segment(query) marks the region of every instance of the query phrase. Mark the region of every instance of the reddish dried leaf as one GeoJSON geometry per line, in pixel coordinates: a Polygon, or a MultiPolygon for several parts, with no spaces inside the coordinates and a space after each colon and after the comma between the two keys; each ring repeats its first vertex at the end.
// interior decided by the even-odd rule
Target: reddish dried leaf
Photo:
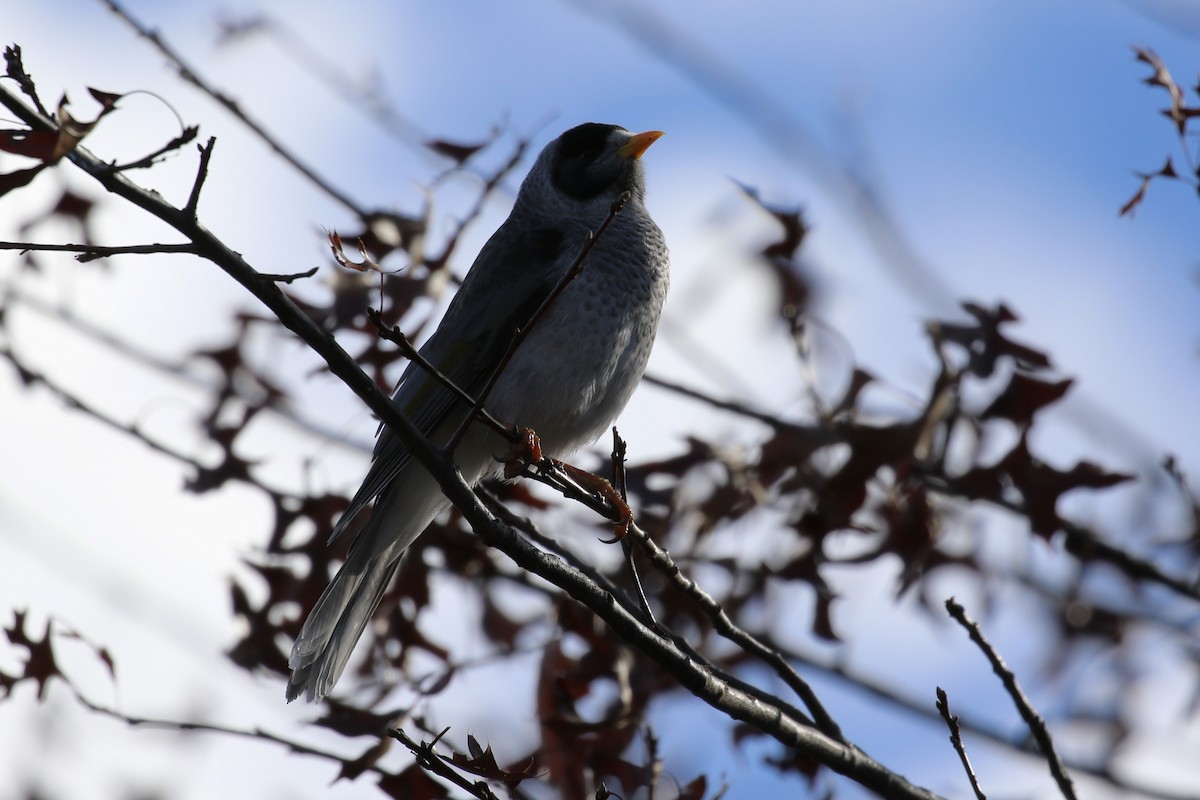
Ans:
{"type": "Polygon", "coordinates": [[[499,766],[490,747],[483,748],[473,736],[468,736],[468,748],[473,754],[469,757],[456,752],[447,760],[457,768],[485,779],[502,783],[512,792],[522,781],[537,777],[534,758],[524,759],[520,765],[499,766]]]}
{"type": "Polygon", "coordinates": [[[783,773],[794,773],[805,777],[810,786],[814,782],[822,768],[821,763],[807,756],[802,755],[798,750],[783,750],[778,756],[769,756],[763,760],[783,773]]]}
{"type": "Polygon", "coordinates": [[[398,708],[377,713],[366,709],[344,703],[330,696],[325,701],[326,712],[315,720],[312,724],[332,730],[343,736],[352,737],[368,736],[373,737],[386,736],[388,731],[398,725],[401,719],[407,716],[409,710],[398,708]]]}
{"type": "Polygon", "coordinates": [[[808,232],[808,227],[803,219],[801,210],[797,207],[791,208],[770,204],[764,201],[756,188],[734,181],[738,188],[760,208],[768,213],[779,222],[783,230],[783,238],[764,249],[763,255],[770,258],[792,259],[808,232]]]}
{"type": "MultiPolygon", "coordinates": [[[[601,779],[602,785],[614,780],[619,781],[623,790],[619,797],[642,797],[641,790],[646,789],[654,778],[654,771],[651,765],[635,763],[621,757],[611,750],[592,753],[590,760],[594,770],[601,779]]],[[[609,797],[617,797],[616,793],[610,793],[609,797]]],[[[598,792],[597,797],[602,796],[598,792]]]]}
{"type": "Polygon", "coordinates": [[[194,475],[185,480],[183,488],[187,491],[198,494],[202,494],[220,488],[230,481],[244,482],[250,484],[254,483],[250,473],[250,468],[254,463],[239,457],[227,450],[224,454],[221,462],[213,467],[198,467],[194,475]]]}
{"type": "Polygon", "coordinates": [[[762,252],[776,279],[780,295],[777,305],[784,320],[794,327],[802,318],[802,312],[807,307],[811,289],[809,283],[798,271],[795,256],[809,230],[799,208],[782,207],[764,202],[755,188],[734,181],[744,194],[776,220],[782,228],[782,238],[767,245],[762,252]]]}
{"type": "Polygon", "coordinates": [[[102,107],[102,115],[110,112],[115,109],[117,102],[124,96],[121,94],[113,93],[88,87],[88,92],[102,107]]]}
{"type": "Polygon", "coordinates": [[[467,161],[473,155],[483,149],[494,140],[494,136],[483,142],[469,144],[437,139],[426,141],[425,146],[436,153],[451,159],[460,165],[467,161]]]}
{"type": "Polygon", "coordinates": [[[425,772],[418,764],[414,763],[396,775],[386,775],[381,777],[377,785],[386,795],[397,800],[443,800],[451,796],[449,791],[425,772]]]}
{"type": "Polygon", "coordinates": [[[998,359],[1006,356],[1012,358],[1022,370],[1035,371],[1050,367],[1050,360],[1044,353],[1014,342],[1001,333],[1000,328],[1018,319],[1012,311],[1002,304],[991,310],[973,303],[963,303],[963,308],[976,319],[976,324],[972,325],[938,321],[930,322],[926,328],[936,344],[953,343],[965,348],[970,357],[969,369],[975,375],[986,378],[993,374],[998,359]]]}
{"type": "Polygon", "coordinates": [[[980,418],[986,420],[999,418],[1009,420],[1022,427],[1029,427],[1038,411],[1062,398],[1073,384],[1072,378],[1056,382],[1048,382],[1039,380],[1020,372],[1014,372],[1008,384],[1001,394],[982,412],[980,418]]]}
{"type": "Polygon", "coordinates": [[[65,638],[73,639],[82,643],[92,650],[93,653],[107,668],[111,677],[115,678],[115,664],[110,652],[105,648],[95,644],[88,640],[81,634],[73,630],[63,630],[58,634],[65,638]]]}
{"type": "Polygon", "coordinates": [[[678,800],[703,800],[707,791],[707,780],[704,775],[700,775],[687,784],[681,787],[677,796],[678,800]]]}
{"type": "Polygon", "coordinates": [[[1079,462],[1069,471],[1058,470],[1040,461],[1029,452],[1027,432],[997,466],[1006,473],[1025,501],[1025,512],[1030,522],[1031,532],[1048,539],[1063,524],[1056,510],[1058,499],[1067,492],[1082,488],[1107,488],[1132,479],[1129,475],[1108,472],[1090,462],[1079,462]]]}
{"type": "Polygon", "coordinates": [[[1135,192],[1121,207],[1119,211],[1119,216],[1128,216],[1132,217],[1136,207],[1142,203],[1146,194],[1151,180],[1151,176],[1142,175],[1139,187],[1135,192]]]}
{"type": "Polygon", "coordinates": [[[36,131],[29,129],[5,129],[0,131],[0,150],[48,162],[55,149],[59,135],[54,131],[36,131]]]}
{"type": "Polygon", "coordinates": [[[786,564],[773,567],[769,573],[777,577],[790,580],[799,580],[810,584],[814,589],[816,597],[812,627],[814,633],[827,641],[841,641],[832,624],[831,613],[832,602],[837,599],[837,595],[820,574],[818,569],[819,563],[814,550],[798,557],[786,564]]]}
{"type": "Polygon", "coordinates": [[[23,64],[21,47],[17,45],[5,46],[4,55],[7,77],[14,80],[22,92],[33,102],[39,113],[49,116],[38,95],[33,79],[26,71],[23,64]]]}
{"type": "Polygon", "coordinates": [[[0,174],[0,197],[14,190],[29,184],[35,176],[48,165],[44,163],[34,167],[18,170],[4,174],[0,174]]]}
{"type": "Polygon", "coordinates": [[[802,519],[798,527],[801,533],[820,541],[827,533],[852,527],[852,517],[863,505],[867,497],[867,485],[883,466],[891,466],[899,471],[906,471],[921,431],[921,425],[912,423],[903,423],[889,426],[857,426],[843,430],[843,437],[851,447],[850,456],[841,468],[816,489],[818,496],[817,504],[802,519]]]}
{"type": "Polygon", "coordinates": [[[388,751],[393,740],[387,736],[383,736],[360,756],[352,760],[343,760],[338,774],[334,782],[344,779],[353,780],[375,765],[388,751]]]}
{"type": "Polygon", "coordinates": [[[445,690],[449,685],[456,673],[455,669],[452,667],[442,671],[439,675],[431,681],[421,683],[416,687],[418,692],[424,696],[435,696],[445,690]]]}
{"type": "Polygon", "coordinates": [[[69,683],[57,664],[51,639],[51,624],[48,620],[41,639],[35,639],[26,632],[26,611],[14,611],[14,623],[9,627],[4,629],[11,644],[24,648],[29,652],[24,664],[23,673],[11,683],[27,679],[34,680],[38,685],[38,698],[43,700],[47,683],[53,678],[59,678],[69,683]]]}
{"type": "Polygon", "coordinates": [[[816,598],[817,602],[814,611],[812,630],[816,636],[829,642],[842,642],[834,627],[831,616],[832,602],[838,598],[831,592],[818,591],[816,598]]]}
{"type": "Polygon", "coordinates": [[[352,261],[344,252],[342,238],[337,232],[328,233],[328,238],[332,254],[337,264],[344,268],[359,272],[363,272],[369,270],[382,273],[383,269],[378,263],[374,261],[368,253],[365,243],[361,238],[357,239],[357,246],[361,261],[352,261]]]}
{"type": "Polygon", "coordinates": [[[481,623],[481,629],[491,642],[507,647],[515,647],[517,637],[524,630],[525,625],[514,620],[502,611],[489,595],[485,599],[481,623]]]}

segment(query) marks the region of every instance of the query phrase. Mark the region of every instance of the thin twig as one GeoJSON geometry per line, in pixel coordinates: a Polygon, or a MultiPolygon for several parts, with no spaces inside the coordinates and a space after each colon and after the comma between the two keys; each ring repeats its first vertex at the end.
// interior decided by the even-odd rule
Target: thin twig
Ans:
{"type": "MultiPolygon", "coordinates": [[[[158,728],[170,731],[214,733],[238,738],[265,741],[285,747],[290,751],[299,754],[319,757],[342,765],[343,769],[349,765],[350,759],[271,733],[260,728],[250,729],[240,729],[212,723],[189,722],[129,715],[92,702],[75,690],[76,699],[92,712],[120,721],[133,728],[158,728]]],[[[386,777],[396,777],[394,773],[387,771],[370,762],[365,762],[358,765],[363,772],[371,772],[386,777]]]]}
{"type": "Polygon", "coordinates": [[[433,742],[419,743],[412,739],[400,728],[388,730],[388,735],[402,744],[411,751],[422,768],[452,783],[480,800],[499,800],[485,781],[470,781],[447,763],[445,758],[437,754],[434,749],[437,741],[448,729],[444,730],[433,742]]]}
{"type": "Polygon", "coordinates": [[[468,210],[452,232],[448,235],[439,256],[425,258],[426,267],[434,268],[444,265],[456,248],[461,237],[469,225],[479,217],[492,194],[505,178],[520,165],[530,143],[529,138],[522,138],[517,143],[511,156],[502,166],[489,176],[483,178],[484,184],[472,208],[468,210]]]}
{"type": "Polygon", "coordinates": [[[195,221],[197,213],[199,198],[203,184],[207,177],[208,169],[215,143],[215,137],[210,137],[204,145],[198,147],[200,158],[196,177],[187,202],[182,211],[195,221]]]}
{"type": "Polygon", "coordinates": [[[649,384],[697,401],[718,409],[732,412],[744,417],[762,422],[776,429],[784,430],[810,438],[812,448],[841,441],[840,433],[832,427],[808,425],[792,422],[770,414],[753,409],[742,403],[713,397],[699,390],[647,373],[642,380],[649,384]]]}
{"type": "Polygon", "coordinates": [[[114,246],[103,246],[88,244],[57,244],[26,242],[0,242],[0,250],[16,250],[22,253],[31,252],[77,252],[76,261],[85,262],[101,258],[124,254],[158,254],[179,253],[196,255],[196,250],[193,244],[165,244],[157,243],[142,245],[114,246]]]}
{"type": "Polygon", "coordinates": [[[260,273],[261,279],[268,281],[286,283],[290,284],[297,280],[312,277],[318,272],[319,267],[314,267],[306,271],[295,273],[260,273]]]}
{"type": "Polygon", "coordinates": [[[191,457],[147,436],[134,424],[124,423],[106,414],[59,385],[45,375],[30,368],[8,347],[0,346],[0,357],[10,362],[17,371],[22,382],[27,386],[41,385],[54,395],[68,408],[79,411],[104,425],[141,442],[153,451],[200,471],[207,469],[191,457]]]}
{"type": "Polygon", "coordinates": [[[585,575],[607,591],[631,613],[637,613],[638,608],[615,583],[589,563],[564,546],[556,539],[546,534],[530,519],[514,512],[493,492],[481,485],[476,487],[475,491],[485,502],[490,510],[502,521],[521,533],[544,549],[560,558],[585,575]]]}
{"type": "MultiPolygon", "coordinates": [[[[380,312],[373,308],[368,308],[366,313],[369,320],[375,325],[378,332],[382,337],[397,345],[405,357],[416,363],[469,406],[476,407],[476,400],[452,379],[421,354],[399,327],[395,325],[390,326],[385,323],[380,312]]],[[[500,422],[484,408],[480,407],[477,412],[480,420],[493,430],[511,441],[515,442],[517,437],[512,428],[500,422]]]]}
{"type": "Polygon", "coordinates": [[[980,649],[991,664],[993,670],[1000,678],[1005,689],[1014,702],[1020,715],[1030,730],[1049,766],[1051,773],[1064,797],[1071,800],[1076,798],[1072,782],[1056,752],[1051,738],[1044,722],[1020,687],[1014,674],[1008,668],[999,654],[982,633],[978,625],[967,614],[964,608],[951,597],[944,602],[947,611],[968,633],[971,639],[980,649]]]}
{"type": "Polygon", "coordinates": [[[630,524],[629,535],[634,537],[654,566],[667,577],[676,588],[694,601],[703,611],[718,633],[768,665],[801,699],[812,714],[819,729],[834,740],[845,741],[839,726],[826,710],[814,691],[777,650],[772,649],[752,634],[734,623],[718,602],[683,572],[666,550],[662,548],[643,530],[635,524],[630,524]]]}
{"type": "Polygon", "coordinates": [[[296,67],[305,71],[313,78],[323,83],[333,96],[374,122],[394,139],[407,145],[419,147],[421,152],[429,155],[433,152],[426,143],[431,137],[420,128],[417,123],[401,114],[386,98],[377,80],[366,82],[350,74],[344,67],[348,62],[341,52],[308,42],[285,22],[283,17],[259,13],[247,18],[237,19],[230,16],[221,21],[222,40],[229,41],[235,37],[261,31],[272,38],[296,67]]]}
{"type": "MultiPolygon", "coordinates": [[[[612,477],[610,482],[628,508],[628,492],[626,466],[627,443],[620,437],[617,428],[612,426],[613,448],[611,455],[612,477]]],[[[661,628],[651,608],[633,558],[632,541],[627,535],[621,535],[620,540],[624,559],[633,585],[635,596],[652,627],[661,628]]]]}
{"type": "Polygon", "coordinates": [[[987,800],[980,786],[962,741],[959,723],[959,718],[950,712],[947,694],[941,687],[936,687],[936,694],[937,698],[936,707],[949,728],[950,734],[949,738],[962,763],[977,800],[987,800]]]}
{"type": "Polygon", "coordinates": [[[149,168],[160,162],[167,153],[177,150],[195,139],[199,132],[198,126],[187,126],[179,136],[173,139],[155,151],[140,158],[120,164],[112,164],[109,168],[115,172],[137,169],[144,169],[149,168]]]}
{"type": "MultiPolygon", "coordinates": [[[[789,660],[804,665],[807,669],[837,680],[870,699],[909,713],[926,721],[937,721],[938,713],[928,707],[927,701],[906,697],[897,693],[894,688],[864,674],[849,670],[836,659],[824,659],[775,642],[767,633],[758,632],[757,636],[766,644],[789,660]]],[[[1194,793],[1171,791],[1130,781],[1107,768],[1080,761],[1066,762],[1073,772],[1087,775],[1122,791],[1165,800],[1194,800],[1194,793]]],[[[960,717],[960,725],[965,730],[1013,752],[1042,760],[1041,753],[1026,735],[1014,736],[1004,729],[979,717],[960,717]]]]}

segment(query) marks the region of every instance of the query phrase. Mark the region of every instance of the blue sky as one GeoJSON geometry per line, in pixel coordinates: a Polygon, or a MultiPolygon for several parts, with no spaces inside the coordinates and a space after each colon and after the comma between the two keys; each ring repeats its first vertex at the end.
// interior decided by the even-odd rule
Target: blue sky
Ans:
{"type": "MultiPolygon", "coordinates": [[[[349,75],[369,79],[427,133],[461,140],[479,139],[499,123],[542,144],[570,125],[591,119],[668,133],[646,156],[649,205],[673,249],[673,289],[651,370],[782,413],[805,414],[802,377],[774,366],[792,359],[790,346],[769,321],[769,281],[746,256],[774,233],[730,179],[758,187],[769,201],[802,207],[814,228],[802,257],[820,287],[823,361],[822,387],[836,386],[852,357],[883,379],[879,413],[904,414],[935,368],[920,329],[926,317],[955,313],[937,293],[912,293],[894,271],[895,250],[871,245],[845,176],[865,180],[920,261],[953,298],[1008,302],[1023,318],[1014,335],[1049,351],[1062,373],[1078,379],[1068,405],[1050,413],[1043,446],[1067,463],[1084,456],[1134,471],[1171,450],[1191,474],[1200,474],[1200,436],[1194,423],[1200,324],[1195,193],[1181,185],[1155,185],[1134,219],[1117,219],[1117,210],[1138,185],[1132,171],[1155,169],[1179,147],[1130,47],[1153,47],[1187,86],[1200,68],[1200,13],[1186,3],[944,1],[825,3],[646,3],[677,37],[673,45],[637,42],[619,28],[622,4],[589,13],[582,2],[385,2],[260,4],[349,75]],[[688,341],[699,341],[722,370],[703,370],[688,355],[688,341]],[[1117,426],[1133,430],[1137,447],[1115,438],[1117,426]],[[1081,429],[1078,419],[1099,420],[1100,437],[1081,429]]],[[[28,605],[37,614],[57,613],[122,654],[120,699],[137,710],[180,716],[193,707],[235,723],[293,725],[305,710],[277,707],[282,687],[264,680],[253,685],[219,658],[229,639],[225,578],[265,529],[265,510],[234,490],[212,498],[181,496],[176,468],[61,408],[50,398],[3,381],[0,400],[23,425],[0,428],[0,453],[26,476],[19,493],[0,492],[0,528],[38,532],[15,541],[0,535],[0,609],[28,605]]],[[[314,191],[222,111],[171,75],[158,56],[97,2],[50,0],[6,9],[5,38],[23,46],[26,64],[48,100],[67,90],[81,116],[88,114],[85,88],[153,90],[219,142],[201,210],[207,224],[263,271],[285,272],[327,262],[320,230],[352,224],[343,209],[314,191]]],[[[307,160],[363,203],[414,212],[442,166],[382,133],[327,88],[315,82],[270,38],[216,46],[219,3],[140,2],[128,6],[307,160]]],[[[41,276],[38,292],[165,355],[221,341],[220,310],[249,302],[215,269],[181,259],[132,260],[103,276],[64,258],[41,276]]],[[[171,381],[136,378],[77,340],[29,322],[22,345],[50,373],[181,443],[191,443],[186,392],[171,381]]],[[[202,765],[190,798],[227,792],[222,765],[262,792],[308,787],[332,778],[323,767],[235,743],[207,742],[196,754],[100,726],[131,748],[162,748],[164,768],[131,763],[106,773],[108,754],[92,751],[76,774],[171,784],[174,764],[202,765]]],[[[172,114],[151,97],[136,94],[87,141],[94,152],[119,158],[143,153],[176,133],[172,114]]],[[[620,422],[638,454],[668,453],[688,430],[714,419],[644,387],[620,422]]],[[[365,441],[372,423],[337,386],[309,382],[303,412],[365,441]]],[[[947,759],[937,730],[919,744],[867,732],[878,754],[917,780],[947,759]]],[[[293,480],[313,450],[268,427],[254,441],[272,474],[293,480]]],[[[119,244],[169,237],[134,211],[113,207],[101,216],[101,238],[119,244]]],[[[361,456],[331,446],[319,450],[318,480],[352,490],[363,470],[361,456]]],[[[195,159],[181,155],[142,178],[174,199],[186,196],[195,159]]],[[[508,210],[498,197],[463,243],[458,272],[508,210]]],[[[440,191],[433,221],[444,230],[464,211],[467,183],[440,191]]],[[[65,696],[41,713],[24,697],[27,718],[89,724],[65,696]]],[[[33,209],[0,199],[3,236],[33,209]]],[[[1035,771],[1011,777],[1016,794],[1046,787],[1035,771]]],[[[282,348],[275,352],[281,372],[310,363],[282,348]]],[[[845,606],[848,621],[871,605],[865,589],[845,606]]],[[[1194,727],[1169,734],[1179,747],[1200,737],[1194,727]]],[[[917,687],[933,680],[914,657],[917,687]]],[[[322,796],[357,796],[344,782],[322,796]]],[[[968,650],[950,659],[974,669],[968,650]]],[[[0,719],[0,743],[16,734],[0,719]]],[[[103,699],[103,675],[90,682],[103,699]]],[[[485,163],[507,157],[503,145],[485,163]]]]}

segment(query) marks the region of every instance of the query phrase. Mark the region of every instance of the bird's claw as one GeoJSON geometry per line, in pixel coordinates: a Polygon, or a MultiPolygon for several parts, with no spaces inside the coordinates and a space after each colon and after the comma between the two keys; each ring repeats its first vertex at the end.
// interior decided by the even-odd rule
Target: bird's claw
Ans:
{"type": "Polygon", "coordinates": [[[615,508],[618,518],[614,525],[614,533],[612,539],[601,539],[603,543],[610,544],[622,541],[628,534],[630,526],[633,522],[633,513],[631,507],[610,482],[604,478],[565,463],[559,464],[570,478],[583,488],[598,495],[615,508]]]}
{"type": "Polygon", "coordinates": [[[515,429],[518,439],[505,456],[499,460],[505,465],[503,473],[505,478],[510,480],[522,474],[529,465],[541,463],[543,456],[540,439],[534,430],[523,426],[515,429]]]}

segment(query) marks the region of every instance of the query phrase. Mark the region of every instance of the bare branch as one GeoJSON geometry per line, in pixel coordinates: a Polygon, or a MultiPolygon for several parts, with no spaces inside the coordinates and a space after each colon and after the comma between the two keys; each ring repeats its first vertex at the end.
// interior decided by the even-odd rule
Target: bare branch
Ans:
{"type": "Polygon", "coordinates": [[[215,137],[210,137],[204,145],[198,147],[200,154],[196,177],[188,199],[182,211],[195,222],[200,194],[203,184],[207,177],[208,169],[215,143],[215,137]]]}
{"type": "Polygon", "coordinates": [[[302,272],[294,273],[261,273],[261,279],[275,282],[279,282],[291,284],[295,281],[311,277],[318,273],[319,267],[314,267],[302,272]]]}
{"type": "MultiPolygon", "coordinates": [[[[435,747],[440,736],[432,742],[417,742],[410,738],[401,728],[388,730],[388,735],[400,742],[411,751],[422,768],[452,783],[480,800],[499,800],[484,781],[472,781],[466,778],[450,765],[445,758],[436,753],[435,747]]],[[[442,732],[443,736],[448,728],[442,732]]]]}
{"type": "Polygon", "coordinates": [[[941,687],[936,687],[937,698],[936,707],[950,730],[950,740],[962,763],[977,800],[986,800],[986,796],[981,789],[962,741],[959,724],[959,718],[951,714],[947,695],[941,687]]]}
{"type": "Polygon", "coordinates": [[[448,376],[426,359],[397,326],[387,326],[378,310],[369,307],[366,314],[382,337],[397,345],[405,356],[416,363],[468,405],[477,409],[478,418],[494,431],[511,441],[515,442],[517,438],[512,428],[500,422],[448,376]]]}
{"type": "Polygon", "coordinates": [[[999,654],[982,633],[978,625],[966,614],[965,609],[952,598],[945,600],[946,611],[968,632],[971,639],[982,651],[1009,694],[1043,754],[1060,791],[1067,800],[1075,800],[1076,796],[1072,782],[1056,752],[1051,738],[1044,722],[1020,687],[1015,676],[1008,668],[999,654]]]}

